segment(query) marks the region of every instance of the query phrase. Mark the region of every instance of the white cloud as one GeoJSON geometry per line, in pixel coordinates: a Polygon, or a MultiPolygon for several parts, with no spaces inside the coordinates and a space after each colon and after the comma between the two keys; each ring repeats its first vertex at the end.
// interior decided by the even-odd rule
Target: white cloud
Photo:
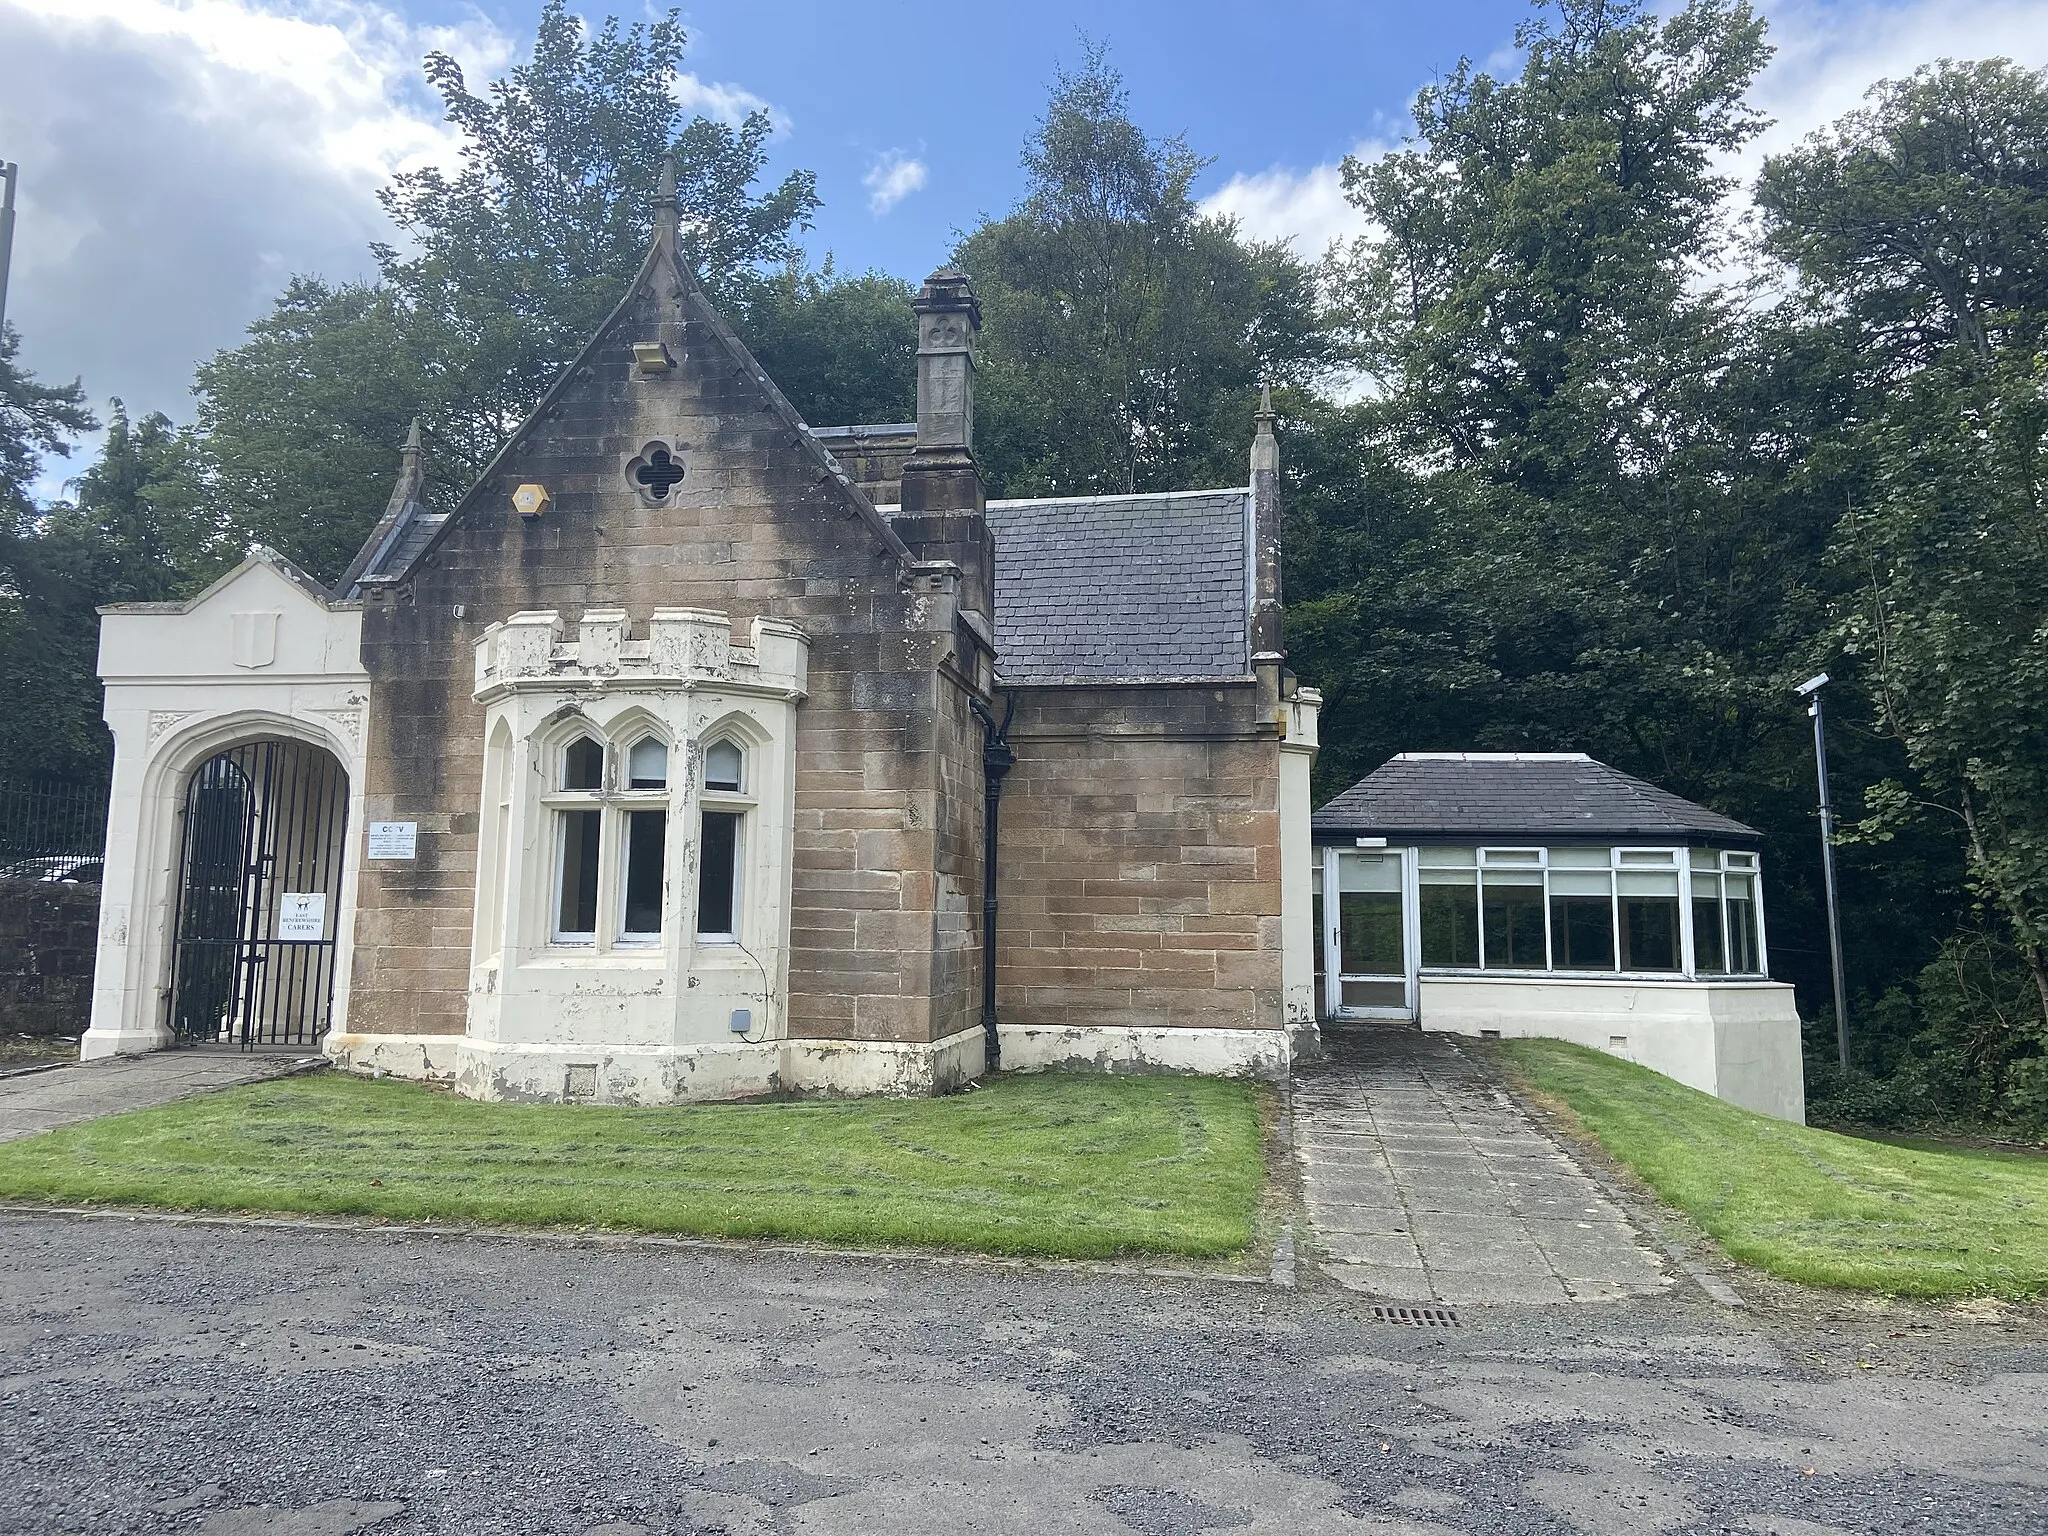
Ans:
{"type": "MultiPolygon", "coordinates": [[[[1919,65],[1944,57],[1959,59],[2007,56],[2033,68],[2048,66],[2048,0],[1911,0],[1904,4],[1861,3],[1823,4],[1816,0],[1768,0],[1764,6],[1776,55],[1754,89],[1752,99],[1776,124],[1729,163],[1729,169],[1747,182],[1767,155],[1788,148],[1809,133],[1861,105],[1864,94],[1877,79],[1903,77],[1919,65]]],[[[1298,254],[1313,259],[1334,239],[1348,240],[1367,231],[1369,223],[1343,197],[1337,161],[1300,168],[1276,166],[1257,173],[1238,173],[1202,203],[1205,211],[1237,215],[1246,234],[1256,238],[1290,240],[1298,254]]],[[[1519,54],[1508,48],[1490,56],[1483,67],[1495,73],[1519,69],[1519,54]]],[[[1368,138],[1352,151],[1358,158],[1373,159],[1393,146],[1368,138]]]]}
{"type": "MultiPolygon", "coordinates": [[[[368,243],[393,236],[375,194],[398,171],[455,161],[458,141],[420,70],[425,53],[438,49],[460,60],[474,90],[513,62],[520,43],[481,15],[459,28],[415,25],[401,13],[401,0],[0,0],[0,151],[23,166],[7,318],[22,334],[24,363],[52,382],[80,376],[96,404],[119,394],[136,413],[157,409],[189,421],[191,369],[218,348],[235,344],[294,272],[345,280],[374,275],[368,243]]],[[[735,122],[762,102],[739,87],[682,78],[676,96],[685,109],[735,122]]],[[[52,472],[76,474],[77,456],[52,472]]]]}
{"type": "Polygon", "coordinates": [[[710,118],[736,127],[750,114],[756,111],[767,112],[778,133],[787,133],[792,127],[786,115],[757,95],[731,83],[706,83],[690,73],[677,76],[672,94],[680,107],[687,113],[710,118]]]}
{"type": "MultiPolygon", "coordinates": [[[[1204,212],[1237,217],[1243,235],[1256,240],[1289,242],[1297,255],[1312,260],[1320,256],[1333,240],[1347,242],[1366,231],[1368,220],[1344,196],[1339,162],[1328,162],[1299,171],[1278,165],[1257,173],[1236,175],[1202,202],[1204,212]]],[[[1377,159],[1392,147],[1375,139],[1360,142],[1351,153],[1361,160],[1377,159]]]]}
{"type": "Polygon", "coordinates": [[[1859,3],[1821,5],[1809,0],[1783,0],[1764,6],[1776,55],[1753,92],[1753,102],[1777,122],[1746,150],[1739,164],[1744,174],[1752,174],[1765,156],[1789,148],[1809,133],[1860,107],[1868,88],[1882,78],[1904,78],[1919,66],[1943,58],[1962,60],[2005,56],[2034,69],[2048,65],[2048,0],[1918,0],[1902,5],[1859,3]]]}
{"type": "Polygon", "coordinates": [[[863,178],[863,186],[869,190],[869,209],[876,218],[884,216],[906,197],[922,189],[926,184],[928,173],[925,163],[903,151],[893,149],[880,154],[863,178]]]}
{"type": "Polygon", "coordinates": [[[481,21],[467,30],[416,27],[369,0],[309,0],[289,13],[247,0],[0,0],[0,52],[8,83],[0,95],[0,145],[23,166],[8,318],[23,335],[23,360],[49,380],[81,376],[95,402],[120,394],[136,412],[160,409],[187,420],[192,364],[232,343],[294,271],[353,278],[370,267],[367,242],[390,233],[374,193],[394,172],[452,158],[455,140],[419,76],[421,55],[438,46],[486,74],[510,59],[510,39],[481,21]]]}

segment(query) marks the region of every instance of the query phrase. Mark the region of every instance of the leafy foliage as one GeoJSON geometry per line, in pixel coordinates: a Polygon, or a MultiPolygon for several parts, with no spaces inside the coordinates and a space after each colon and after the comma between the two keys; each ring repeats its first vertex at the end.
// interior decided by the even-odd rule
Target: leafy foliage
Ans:
{"type": "MultiPolygon", "coordinates": [[[[268,544],[312,571],[331,578],[346,567],[389,495],[410,418],[432,410],[434,383],[391,291],[358,283],[334,287],[313,278],[294,278],[266,316],[249,327],[250,340],[199,365],[195,386],[201,404],[194,433],[194,498],[203,498],[228,536],[207,552],[198,574],[212,574],[236,561],[250,541],[268,544]]],[[[464,480],[451,454],[426,455],[431,490],[446,499],[459,492],[464,480]]]]}
{"type": "Polygon", "coordinates": [[[772,123],[758,111],[735,126],[684,117],[675,89],[685,38],[675,13],[650,23],[588,29],[557,0],[543,7],[533,57],[478,95],[450,56],[430,54],[425,71],[463,140],[461,169],[452,175],[433,167],[399,175],[380,197],[407,241],[375,247],[381,282],[339,285],[296,277],[242,344],[200,367],[197,484],[229,528],[272,545],[325,579],[339,575],[384,506],[410,417],[423,418],[430,497],[446,503],[470,483],[616,306],[652,238],[652,201],[665,155],[676,168],[684,248],[712,293],[738,309],[795,257],[793,238],[817,206],[811,175],[800,171],[757,193],[772,123]]]}
{"type": "Polygon", "coordinates": [[[676,166],[684,249],[714,295],[737,296],[749,276],[793,256],[792,233],[818,206],[812,176],[796,171],[767,193],[753,194],[773,123],[759,110],[735,127],[700,118],[685,123],[675,90],[685,41],[677,13],[622,29],[614,17],[589,34],[561,0],[546,0],[532,57],[477,96],[454,59],[438,52],[427,57],[426,74],[463,139],[461,171],[451,178],[434,166],[397,176],[380,198],[411,246],[374,248],[409,341],[431,379],[437,448],[474,477],[607,317],[645,252],[652,228],[652,196],[665,154],[676,166]]]}
{"type": "Polygon", "coordinates": [[[9,536],[18,535],[36,516],[31,490],[46,457],[69,457],[72,438],[99,426],[88,407],[82,386],[76,381],[68,385],[42,385],[18,364],[19,336],[11,326],[0,326],[0,517],[9,536]]]}
{"type": "Polygon", "coordinates": [[[97,672],[98,604],[161,600],[177,594],[181,573],[207,537],[175,490],[182,478],[184,446],[165,417],[155,413],[133,424],[117,399],[110,414],[105,445],[97,462],[77,483],[74,502],[58,504],[8,531],[0,551],[0,737],[0,777],[59,776],[89,781],[105,776],[112,744],[100,717],[97,672]]]}
{"type": "Polygon", "coordinates": [[[1259,385],[1308,384],[1329,358],[1312,272],[1282,245],[1243,241],[1231,220],[1202,215],[1189,191],[1204,162],[1178,137],[1151,139],[1131,120],[1122,80],[1098,49],[1078,73],[1060,75],[1045,115],[1022,155],[1031,190],[1012,214],[971,231],[954,258],[973,282],[985,316],[977,417],[977,458],[997,495],[1119,493],[1240,479],[1259,385]]]}
{"type": "Polygon", "coordinates": [[[875,271],[853,278],[840,278],[829,264],[817,271],[792,260],[776,275],[751,288],[735,324],[750,350],[804,418],[815,425],[876,424],[911,420],[915,415],[916,321],[909,306],[916,290],[908,283],[875,271]]]}
{"type": "Polygon", "coordinates": [[[1851,592],[1835,632],[1868,671],[1877,725],[1903,749],[1907,770],[1875,786],[1861,834],[1882,844],[1930,813],[1951,828],[1966,856],[1970,890],[2001,939],[1953,944],[1920,987],[1930,1026],[1925,1048],[1967,1062],[1975,1079],[1995,1086],[2048,1051],[2048,514],[2048,372],[2039,353],[2048,316],[2048,275],[2040,245],[2048,220],[2048,77],[2004,62],[1935,65],[1873,88],[1870,105],[1767,166],[1757,188],[1767,247],[1793,265],[1812,310],[1853,327],[1857,405],[1837,432],[1841,451],[1868,466],[1862,493],[1839,523],[1830,558],[1851,592]],[[2014,957],[2034,981],[2036,1018],[2015,1032],[1990,980],[1963,987],[1960,977],[1998,973],[1998,964],[1955,962],[1960,952],[2014,957]],[[1967,1021],[1971,1016],[2000,1018],[2001,1048],[1988,1050],[1967,1021]]]}
{"type": "MultiPolygon", "coordinates": [[[[1345,411],[1302,407],[1286,436],[1291,664],[1327,698],[1318,788],[1334,793],[1399,750],[1584,750],[1762,828],[1771,838],[1773,954],[1817,1004],[1825,975],[1808,739],[1788,687],[1824,650],[1836,584],[1823,555],[1858,465],[1828,445],[1853,387],[1853,341],[1801,314],[1752,313],[1701,269],[1718,242],[1728,185],[1714,161],[1755,131],[1744,92],[1766,56],[1759,23],[1743,4],[1704,0],[1665,20],[1640,5],[1565,0],[1521,29],[1524,62],[1513,80],[1462,66],[1417,99],[1415,139],[1378,163],[1347,166],[1349,194],[1379,231],[1332,263],[1351,357],[1377,381],[1374,397],[1345,411]]],[[[1938,839],[1919,839],[1906,859],[1859,849],[1845,876],[1859,898],[1853,946],[1861,974],[1903,980],[1931,959],[1937,940],[1911,914],[1956,879],[1938,839]]],[[[1837,744],[1845,782],[1869,781],[1900,766],[1899,753],[1868,737],[1837,744]]]]}

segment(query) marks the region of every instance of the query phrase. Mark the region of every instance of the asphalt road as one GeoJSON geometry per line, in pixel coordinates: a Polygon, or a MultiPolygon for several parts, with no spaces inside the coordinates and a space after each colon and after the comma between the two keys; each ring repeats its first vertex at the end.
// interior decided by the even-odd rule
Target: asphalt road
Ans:
{"type": "Polygon", "coordinates": [[[2036,1318],[1846,1306],[1733,1313],[1687,1293],[1574,1307],[1470,1308],[1457,1329],[1392,1326],[1350,1292],[770,1252],[630,1248],[27,1216],[0,1218],[0,1531],[254,1533],[737,1532],[1451,1532],[2037,1533],[2048,1531],[2048,1329],[2036,1318]]]}

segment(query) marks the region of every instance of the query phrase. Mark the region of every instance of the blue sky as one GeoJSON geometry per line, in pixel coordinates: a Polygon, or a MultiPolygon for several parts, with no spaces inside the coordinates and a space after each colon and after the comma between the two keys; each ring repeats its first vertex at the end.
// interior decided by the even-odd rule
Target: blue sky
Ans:
{"type": "MultiPolygon", "coordinates": [[[[419,75],[420,56],[436,46],[454,53],[480,83],[527,49],[540,0],[0,0],[0,157],[22,163],[21,209],[8,311],[29,364],[47,379],[83,378],[90,395],[190,420],[193,365],[239,338],[292,273],[367,276],[369,241],[390,235],[374,195],[395,170],[451,158],[452,139],[419,75]]],[[[1018,154],[1059,67],[1079,61],[1084,36],[1105,44],[1128,83],[1134,116],[1154,134],[1181,132],[1213,162],[1197,191],[1260,237],[1293,239],[1306,255],[1362,228],[1342,198],[1336,170],[1345,153],[1378,154],[1408,131],[1412,94],[1464,56],[1510,68],[1512,35],[1526,8],[1506,0],[1451,0],[1429,5],[1300,0],[1002,4],[707,0],[684,10],[691,37],[684,94],[697,109],[729,117],[759,103],[776,116],[775,166],[815,170],[826,205],[808,243],[850,271],[873,266],[915,279],[945,259],[957,232],[1010,207],[1022,185],[1018,154]]],[[[1854,107],[1871,81],[1934,58],[2003,55],[2048,66],[2048,0],[1759,0],[1779,52],[1754,95],[1779,124],[1736,170],[1854,107]]]]}
{"type": "MultiPolygon", "coordinates": [[[[1097,4],[965,5],[906,0],[860,5],[791,0],[776,5],[719,3],[686,8],[690,69],[708,84],[737,88],[765,101],[787,126],[776,147],[779,164],[814,169],[826,204],[813,242],[853,269],[874,266],[916,277],[938,263],[958,230],[1009,207],[1020,188],[1019,151],[1059,68],[1079,62],[1085,37],[1105,45],[1129,84],[1134,116],[1156,134],[1183,132],[1198,151],[1215,159],[1202,190],[1215,192],[1236,175],[1337,161],[1365,138],[1400,137],[1415,87],[1468,53],[1481,58],[1510,44],[1523,4],[1486,0],[1438,7],[1329,0],[1269,6],[1153,0],[1097,4]],[[922,185],[879,209],[868,181],[895,164],[923,167],[922,185]]],[[[438,1],[410,8],[422,19],[457,25],[468,8],[438,1]]],[[[531,24],[531,7],[495,5],[485,13],[509,32],[531,24]]]]}

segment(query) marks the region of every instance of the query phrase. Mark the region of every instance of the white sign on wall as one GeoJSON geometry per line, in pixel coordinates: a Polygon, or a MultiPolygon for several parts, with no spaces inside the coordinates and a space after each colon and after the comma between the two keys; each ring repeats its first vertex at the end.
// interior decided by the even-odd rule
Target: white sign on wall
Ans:
{"type": "Polygon", "coordinates": [[[368,857],[373,860],[412,860],[416,857],[417,826],[416,822],[370,822],[368,832],[368,857]]]}
{"type": "Polygon", "coordinates": [[[276,937],[284,941],[319,941],[325,938],[325,893],[286,893],[281,894],[276,937]]]}

